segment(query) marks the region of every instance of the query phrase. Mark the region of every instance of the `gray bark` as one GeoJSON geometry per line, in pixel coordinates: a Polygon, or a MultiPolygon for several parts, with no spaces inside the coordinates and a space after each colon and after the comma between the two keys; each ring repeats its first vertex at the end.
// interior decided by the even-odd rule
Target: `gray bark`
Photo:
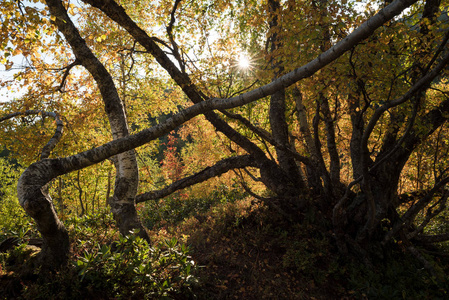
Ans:
{"type": "MultiPolygon", "coordinates": [[[[285,87],[284,89],[280,89],[271,95],[270,102],[269,116],[272,134],[273,138],[277,144],[281,145],[285,148],[289,148],[290,143],[289,138],[289,132],[285,114],[286,112],[286,100],[285,87]]],[[[274,57],[274,53],[282,47],[282,43],[278,37],[278,31],[280,31],[277,18],[277,14],[279,14],[280,5],[278,1],[274,0],[268,1],[271,20],[269,23],[272,34],[267,38],[271,44],[270,54],[272,55],[271,60],[271,66],[275,73],[275,77],[279,77],[283,71],[283,62],[276,57],[274,57]]],[[[296,183],[299,191],[303,188],[304,184],[294,158],[289,152],[277,147],[276,148],[276,153],[279,166],[285,172],[292,182],[296,183]]]]}
{"type": "Polygon", "coordinates": [[[160,190],[148,192],[137,196],[136,201],[138,203],[162,198],[171,194],[178,190],[203,182],[207,180],[221,175],[229,171],[234,169],[243,168],[251,166],[254,167],[256,166],[254,158],[249,155],[242,155],[244,156],[239,156],[227,158],[217,162],[214,166],[208,167],[197,173],[179,180],[164,188],[160,190]]]}
{"type": "Polygon", "coordinates": [[[385,22],[397,15],[416,1],[397,0],[356,29],[352,33],[315,59],[307,64],[294,70],[266,85],[238,96],[226,99],[211,99],[204,101],[204,97],[190,81],[173,63],[148,35],[129,18],[121,6],[112,0],[85,1],[105,12],[108,16],[123,27],[154,56],[160,65],[165,68],[172,77],[195,104],[162,123],[133,135],[128,135],[126,120],[122,104],[110,76],[89,49],[68,17],[61,1],[47,0],[47,3],[59,29],[65,36],[80,63],[87,68],[97,82],[99,88],[105,103],[105,109],[108,114],[114,140],[101,146],[69,157],[57,159],[44,159],[33,164],[25,170],[18,182],[18,192],[19,202],[29,215],[33,217],[44,240],[43,252],[46,263],[55,266],[63,264],[66,260],[69,246],[67,232],[57,217],[50,197],[43,191],[43,187],[52,179],[60,175],[90,166],[118,154],[119,165],[117,171],[119,178],[117,182],[112,208],[116,214],[121,232],[125,234],[132,228],[140,226],[134,207],[134,198],[138,180],[133,149],[142,145],[169,132],[188,120],[200,114],[205,114],[209,121],[227,136],[253,155],[259,166],[262,178],[268,178],[264,182],[270,189],[287,196],[292,192],[297,191],[296,187],[289,185],[290,180],[284,176],[277,164],[266,158],[262,150],[234,130],[225,122],[217,117],[211,110],[232,108],[255,101],[285,88],[304,78],[309,77],[370,35],[385,22]]]}
{"type": "MultiPolygon", "coordinates": [[[[111,76],[100,61],[96,57],[88,47],[69,17],[66,10],[63,6],[61,1],[57,0],[49,0],[45,2],[49,8],[51,15],[55,17],[55,23],[60,31],[64,34],[74,53],[77,61],[86,68],[93,77],[98,86],[104,102],[106,112],[108,116],[113,138],[116,139],[129,135],[129,131],[124,107],[111,76]]],[[[127,235],[132,229],[139,229],[139,235],[148,241],[150,241],[148,236],[138,217],[135,207],[135,198],[138,187],[138,171],[137,162],[134,150],[121,153],[117,156],[116,171],[116,178],[114,195],[109,203],[113,214],[122,235],[127,235]]]]}
{"type": "MultiPolygon", "coordinates": [[[[47,180],[44,184],[39,175],[40,171],[33,168],[29,168],[29,172],[22,174],[19,181],[23,180],[28,182],[28,187],[23,189],[19,183],[17,188],[19,200],[26,198],[32,199],[34,201],[20,202],[25,211],[36,221],[37,227],[41,233],[44,241],[40,257],[44,267],[53,268],[64,264],[68,258],[69,244],[69,238],[68,233],[64,226],[57,216],[54,205],[47,191],[47,180]]],[[[28,110],[24,112],[18,112],[12,113],[0,118],[0,122],[4,121],[17,116],[24,116],[40,114],[44,117],[51,117],[55,119],[56,123],[55,133],[43,148],[41,155],[41,159],[47,158],[62,136],[63,124],[59,117],[56,113],[37,110],[28,110]]]]}

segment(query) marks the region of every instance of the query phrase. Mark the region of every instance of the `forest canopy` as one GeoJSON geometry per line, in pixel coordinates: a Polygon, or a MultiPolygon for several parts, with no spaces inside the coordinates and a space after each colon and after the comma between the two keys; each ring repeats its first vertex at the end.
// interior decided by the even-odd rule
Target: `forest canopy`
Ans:
{"type": "Polygon", "coordinates": [[[420,262],[431,275],[437,276],[434,266],[424,254],[449,239],[447,203],[449,175],[449,92],[448,88],[449,32],[448,2],[443,0],[413,1],[409,0],[381,1],[286,0],[186,1],[177,0],[143,1],[83,0],[7,1],[0,2],[1,19],[0,58],[5,70],[0,82],[0,88],[12,96],[0,104],[0,140],[9,160],[24,168],[17,184],[18,202],[34,221],[42,237],[41,265],[53,268],[67,263],[70,244],[63,215],[73,213],[81,215],[108,207],[114,218],[117,229],[124,236],[134,234],[152,244],[144,225],[149,225],[139,208],[169,196],[182,200],[232,192],[242,193],[261,203],[291,226],[304,226],[310,221],[329,234],[339,253],[354,255],[369,264],[378,251],[400,245],[420,262]]]}

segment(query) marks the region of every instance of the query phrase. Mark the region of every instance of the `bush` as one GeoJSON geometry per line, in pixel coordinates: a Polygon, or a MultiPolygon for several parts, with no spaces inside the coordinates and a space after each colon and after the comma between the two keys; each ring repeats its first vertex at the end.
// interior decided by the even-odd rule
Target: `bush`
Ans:
{"type": "Polygon", "coordinates": [[[132,297],[151,299],[162,298],[168,298],[177,294],[188,294],[191,286],[197,280],[192,274],[195,265],[188,253],[188,248],[184,245],[179,245],[176,238],[164,241],[155,247],[150,247],[147,242],[134,235],[123,237],[111,247],[106,245],[98,246],[97,251],[87,252],[74,263],[81,281],[85,283],[89,289],[101,291],[108,291],[108,297],[122,298],[126,299],[132,297]],[[110,248],[116,248],[115,252],[110,248]]]}
{"type": "Polygon", "coordinates": [[[29,229],[31,229],[31,219],[20,206],[17,197],[17,181],[21,173],[19,167],[12,165],[9,161],[4,158],[0,158],[0,229],[1,227],[0,236],[0,242],[6,238],[12,236],[16,236],[22,238],[29,229]]]}
{"type": "Polygon", "coordinates": [[[139,207],[141,218],[147,228],[152,229],[157,229],[167,224],[173,224],[175,225],[192,216],[196,217],[197,216],[206,213],[210,208],[219,204],[233,203],[237,200],[241,200],[247,196],[245,192],[243,192],[236,186],[228,187],[224,185],[220,186],[208,196],[203,198],[193,197],[183,199],[175,194],[156,201],[147,202],[139,207]]]}

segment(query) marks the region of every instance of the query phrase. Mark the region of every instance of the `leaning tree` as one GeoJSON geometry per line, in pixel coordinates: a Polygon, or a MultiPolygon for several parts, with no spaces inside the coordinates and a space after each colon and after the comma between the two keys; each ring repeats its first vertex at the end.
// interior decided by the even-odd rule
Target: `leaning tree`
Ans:
{"type": "MultiPolygon", "coordinates": [[[[39,160],[25,170],[18,182],[19,203],[35,221],[44,240],[43,264],[56,267],[66,262],[69,249],[68,233],[58,218],[46,185],[56,177],[111,159],[116,169],[115,189],[109,204],[121,234],[126,234],[135,229],[149,241],[135,208],[136,203],[156,199],[233,170],[244,170],[247,180],[257,180],[265,186],[266,192],[258,194],[251,190],[249,182],[243,182],[244,188],[290,222],[299,223],[312,211],[324,231],[331,232],[340,251],[355,253],[368,260],[371,251],[399,241],[429,268],[429,264],[415,246],[449,240],[449,234],[427,235],[425,228],[434,217],[444,211],[448,193],[447,120],[449,116],[449,101],[445,77],[449,60],[447,2],[439,0],[417,1],[405,0],[369,2],[365,8],[350,1],[317,0],[313,1],[179,1],[141,1],[85,0],[75,5],[67,1],[45,0],[45,9],[34,8],[21,1],[2,1],[2,51],[32,57],[32,64],[45,63],[37,54],[47,42],[65,46],[64,54],[52,52],[52,63],[65,63],[66,67],[48,70],[58,74],[59,84],[47,93],[68,94],[64,88],[70,77],[79,78],[79,66],[89,73],[84,82],[94,83],[109,123],[112,140],[92,149],[68,156],[48,156],[61,137],[62,123],[57,114],[41,112],[52,106],[41,101],[19,107],[22,111],[8,113],[1,121],[21,115],[40,113],[58,119],[58,129],[39,160]],[[203,116],[216,131],[226,138],[231,149],[229,156],[198,172],[174,182],[164,188],[137,195],[139,177],[135,149],[166,134],[199,115],[203,116]],[[165,75],[191,104],[156,125],[131,134],[125,97],[132,98],[132,94],[121,93],[132,84],[137,91],[144,82],[155,82],[146,75],[149,67],[165,75]],[[236,46],[251,57],[245,70],[240,70],[227,58],[236,46]],[[118,79],[119,70],[140,79],[132,82],[118,79]]],[[[22,84],[37,90],[42,84],[36,74],[35,80],[22,80],[22,84]]],[[[71,79],[81,98],[84,86],[71,79]]],[[[12,63],[6,56],[3,62],[8,69],[12,63]]],[[[137,109],[145,108],[145,98],[137,109]]],[[[163,106],[163,98],[156,104],[163,106]]]]}

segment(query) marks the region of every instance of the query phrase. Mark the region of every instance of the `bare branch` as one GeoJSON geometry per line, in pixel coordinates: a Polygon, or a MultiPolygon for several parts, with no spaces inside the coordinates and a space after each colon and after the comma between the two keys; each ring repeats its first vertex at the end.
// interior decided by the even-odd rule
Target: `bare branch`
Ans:
{"type": "Polygon", "coordinates": [[[24,112],[19,112],[11,113],[7,115],[0,118],[0,122],[10,119],[17,116],[21,116],[36,115],[41,114],[43,118],[46,117],[51,117],[55,119],[56,125],[55,133],[52,137],[43,148],[42,150],[40,159],[48,158],[51,152],[59,141],[61,139],[64,125],[58,114],[53,112],[48,112],[40,110],[28,110],[24,112]]]}
{"type": "Polygon", "coordinates": [[[245,191],[247,193],[252,197],[261,201],[269,207],[272,208],[281,214],[285,219],[290,221],[292,220],[291,216],[287,213],[279,206],[274,202],[279,199],[275,198],[269,198],[263,197],[253,192],[248,186],[243,179],[243,176],[235,171],[234,172],[235,174],[240,177],[241,180],[239,182],[242,187],[245,191]]]}
{"type": "Polygon", "coordinates": [[[377,168],[383,163],[387,161],[392,155],[402,147],[403,142],[409,135],[415,122],[415,120],[418,110],[419,102],[418,99],[415,103],[412,115],[404,132],[402,136],[396,144],[396,146],[378,160],[376,160],[373,166],[369,168],[370,173],[371,172],[375,170],[377,168]]]}
{"type": "Polygon", "coordinates": [[[384,112],[391,108],[399,105],[406,102],[419,92],[428,87],[428,86],[440,73],[446,66],[449,62],[449,53],[445,54],[439,63],[434,69],[423,76],[403,95],[396,99],[391,101],[376,109],[368,124],[362,137],[362,149],[366,149],[368,143],[369,137],[378,121],[384,112]]]}
{"type": "Polygon", "coordinates": [[[449,177],[447,177],[442,179],[437,183],[434,186],[429,192],[416,203],[409,208],[399,221],[394,224],[393,227],[385,236],[383,243],[384,244],[389,240],[401,229],[407,224],[409,224],[418,213],[420,211],[432,200],[435,193],[446,185],[449,181],[449,177]]]}
{"type": "Polygon", "coordinates": [[[174,24],[176,21],[175,16],[176,10],[181,1],[182,0],[175,0],[175,2],[172,9],[170,16],[171,17],[169,25],[167,27],[167,31],[170,36],[172,36],[172,32],[174,24]]]}
{"type": "Polygon", "coordinates": [[[136,203],[144,202],[149,200],[153,200],[162,198],[171,194],[178,190],[203,182],[207,180],[221,175],[233,169],[242,168],[250,166],[255,166],[255,162],[254,158],[250,155],[244,155],[224,159],[218,162],[212,167],[208,167],[197,173],[193,175],[189,176],[177,181],[166,187],[160,190],[148,192],[137,196],[136,199],[136,203]]]}
{"type": "Polygon", "coordinates": [[[173,27],[176,21],[175,17],[175,13],[177,8],[181,1],[182,0],[176,0],[173,6],[170,16],[171,17],[169,25],[167,27],[167,32],[168,36],[173,48],[172,51],[173,56],[176,58],[180,67],[182,72],[185,73],[185,64],[179,52],[179,48],[175,40],[174,41],[173,31],[173,27]]]}
{"type": "Polygon", "coordinates": [[[293,156],[296,160],[305,164],[310,165],[311,163],[310,159],[301,155],[287,145],[282,145],[274,139],[270,133],[263,129],[252,124],[250,121],[239,114],[232,113],[225,110],[220,110],[220,112],[229,117],[238,120],[250,130],[272,145],[288,153],[293,156]]]}
{"type": "Polygon", "coordinates": [[[67,78],[70,73],[70,70],[74,67],[78,65],[81,65],[81,63],[79,59],[75,59],[75,61],[70,64],[66,67],[65,66],[65,71],[62,78],[61,83],[57,89],[57,91],[61,92],[62,94],[65,83],[67,78]]]}

